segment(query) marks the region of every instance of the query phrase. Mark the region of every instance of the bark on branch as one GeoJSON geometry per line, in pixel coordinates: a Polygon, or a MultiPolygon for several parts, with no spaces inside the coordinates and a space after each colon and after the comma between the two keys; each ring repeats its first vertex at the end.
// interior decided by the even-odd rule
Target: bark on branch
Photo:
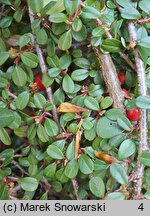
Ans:
{"type": "MultiPolygon", "coordinates": [[[[137,168],[136,173],[137,181],[135,186],[134,191],[133,199],[140,199],[142,185],[142,181],[144,169],[144,167],[141,163],[140,158],[142,151],[144,151],[148,150],[148,140],[147,133],[148,129],[147,118],[147,110],[145,109],[141,109],[141,118],[139,123],[140,125],[140,140],[138,152],[137,168]]],[[[137,71],[138,80],[139,86],[139,95],[144,96],[148,95],[147,94],[147,89],[145,71],[144,64],[142,60],[139,55],[138,50],[137,48],[134,48],[133,51],[134,54],[137,71]]],[[[137,40],[137,32],[135,26],[131,21],[128,25],[128,29],[130,37],[130,42],[136,42],[137,40]]]]}
{"type": "Polygon", "coordinates": [[[102,73],[104,80],[105,83],[109,93],[112,98],[114,102],[114,107],[120,109],[125,113],[123,102],[124,102],[124,95],[120,86],[120,84],[117,75],[116,69],[111,57],[110,54],[102,54],[99,50],[98,48],[93,47],[93,49],[96,55],[101,66],[101,68],[100,70],[102,73]]]}

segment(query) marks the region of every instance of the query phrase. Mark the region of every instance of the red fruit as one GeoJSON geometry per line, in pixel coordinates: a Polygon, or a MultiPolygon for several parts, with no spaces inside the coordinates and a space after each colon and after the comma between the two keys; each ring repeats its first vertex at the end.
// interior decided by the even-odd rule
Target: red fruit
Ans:
{"type": "Polygon", "coordinates": [[[125,79],[125,73],[123,72],[119,72],[118,74],[118,78],[122,85],[123,83],[124,85],[125,79]]]}
{"type": "Polygon", "coordinates": [[[130,94],[126,89],[122,88],[122,90],[124,93],[126,98],[131,99],[131,95],[130,94]]]}
{"type": "Polygon", "coordinates": [[[38,90],[38,91],[42,91],[45,90],[45,87],[42,82],[42,78],[41,75],[36,75],[34,79],[34,83],[36,83],[38,90]]]}
{"type": "Polygon", "coordinates": [[[136,107],[137,108],[135,108],[131,110],[127,110],[126,113],[127,116],[130,121],[138,121],[140,118],[140,109],[136,107]]]}

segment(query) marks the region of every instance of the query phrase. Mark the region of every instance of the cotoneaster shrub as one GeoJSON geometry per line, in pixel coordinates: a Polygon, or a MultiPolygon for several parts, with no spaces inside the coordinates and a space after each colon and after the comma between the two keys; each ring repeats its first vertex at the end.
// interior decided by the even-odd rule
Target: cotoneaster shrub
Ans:
{"type": "Polygon", "coordinates": [[[150,0],[134,1],[126,0],[106,1],[88,0],[84,1],[76,0],[28,0],[0,0],[0,141],[0,199],[108,199],[115,200],[134,199],[134,189],[138,176],[136,172],[137,164],[145,167],[141,174],[143,184],[138,188],[137,199],[150,199],[150,153],[148,149],[143,149],[138,155],[138,149],[142,142],[139,132],[147,129],[138,125],[148,111],[148,129],[149,127],[149,118],[150,98],[141,93],[140,83],[141,77],[137,76],[138,68],[137,62],[134,56],[134,50],[138,50],[139,57],[144,62],[145,74],[142,78],[146,80],[147,94],[149,93],[150,79],[150,38],[149,34],[150,22],[149,16],[150,12],[150,0]],[[131,41],[127,27],[130,22],[136,27],[137,41],[131,41]],[[109,61],[104,60],[101,64],[96,52],[103,56],[108,56],[113,60],[114,66],[112,67],[109,61]],[[106,74],[114,70],[110,80],[106,80],[101,72],[106,70],[106,74]],[[114,100],[114,94],[121,98],[119,104],[114,100]],[[118,92],[112,87],[118,82],[118,92]],[[110,89],[108,83],[112,83],[110,89]]]}

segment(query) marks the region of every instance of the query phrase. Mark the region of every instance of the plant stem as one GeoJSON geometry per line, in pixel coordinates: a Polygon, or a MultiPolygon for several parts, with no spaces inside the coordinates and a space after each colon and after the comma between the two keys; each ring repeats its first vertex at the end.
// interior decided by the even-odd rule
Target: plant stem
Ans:
{"type": "MultiPolygon", "coordinates": [[[[136,67],[128,57],[126,54],[120,51],[121,52],[118,52],[121,58],[125,60],[125,61],[131,68],[134,72],[138,72],[136,71],[136,67]]],[[[103,28],[104,29],[105,35],[107,38],[112,39],[113,38],[111,34],[105,25],[103,25],[101,21],[98,19],[96,19],[96,21],[98,25],[99,26],[103,28]]]]}
{"type": "MultiPolygon", "coordinates": [[[[146,151],[149,149],[148,146],[148,138],[147,133],[148,129],[147,118],[147,110],[145,109],[141,109],[141,116],[139,124],[140,124],[140,140],[138,152],[137,168],[136,172],[136,176],[137,180],[134,190],[133,199],[140,199],[142,185],[142,181],[144,169],[144,167],[141,163],[140,157],[142,152],[142,151],[146,151]]],[[[138,80],[139,86],[139,95],[144,96],[148,95],[147,94],[147,89],[145,71],[144,64],[142,60],[139,55],[138,50],[137,48],[134,48],[133,51],[134,54],[137,71],[138,80]]],[[[128,29],[130,37],[130,42],[136,42],[137,40],[137,32],[134,23],[130,22],[128,25],[128,29]]]]}
{"type": "Polygon", "coordinates": [[[101,71],[107,88],[109,93],[112,98],[114,102],[114,107],[120,109],[125,113],[123,102],[124,102],[124,95],[120,86],[120,84],[117,75],[116,69],[111,57],[109,54],[102,54],[97,47],[93,47],[93,49],[97,57],[101,67],[101,71]]]}
{"type": "Polygon", "coordinates": [[[72,179],[71,182],[73,187],[76,200],[80,200],[80,199],[78,195],[78,189],[79,187],[77,182],[76,179],[72,179]]]}
{"type": "MultiPolygon", "coordinates": [[[[38,56],[41,70],[42,74],[46,74],[48,70],[47,65],[46,65],[42,50],[39,45],[35,42],[35,39],[32,40],[34,40],[33,42],[35,46],[36,51],[38,56]]],[[[51,87],[47,87],[46,90],[47,95],[48,99],[52,104],[53,105],[53,109],[52,111],[53,117],[55,121],[59,127],[60,128],[59,122],[58,120],[58,116],[57,109],[54,103],[53,99],[53,95],[51,87]]],[[[30,8],[29,9],[29,15],[31,24],[31,26],[34,20],[34,16],[30,8]]]]}

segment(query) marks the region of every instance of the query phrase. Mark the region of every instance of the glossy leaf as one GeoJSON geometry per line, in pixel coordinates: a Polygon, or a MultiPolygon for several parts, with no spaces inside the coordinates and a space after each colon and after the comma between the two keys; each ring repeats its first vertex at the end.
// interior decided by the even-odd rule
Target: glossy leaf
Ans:
{"type": "Polygon", "coordinates": [[[85,174],[89,174],[92,173],[93,169],[94,169],[94,165],[92,160],[86,155],[81,155],[79,159],[79,167],[81,172],[85,174]]]}
{"type": "Polygon", "coordinates": [[[31,192],[36,190],[38,186],[38,180],[37,182],[36,178],[30,177],[23,177],[25,178],[20,178],[18,182],[22,189],[26,191],[30,191],[31,192]]]}
{"type": "Polygon", "coordinates": [[[105,190],[105,186],[103,180],[99,177],[92,177],[89,182],[89,187],[91,192],[97,197],[102,198],[104,196],[105,190]]]}
{"type": "Polygon", "coordinates": [[[27,105],[29,101],[29,92],[27,91],[25,91],[20,94],[18,96],[16,100],[16,106],[18,109],[23,110],[27,105]]]}
{"type": "Polygon", "coordinates": [[[59,160],[64,158],[64,156],[62,152],[57,146],[53,145],[49,145],[47,149],[47,152],[49,156],[55,159],[58,159],[59,160]]]}
{"type": "Polygon", "coordinates": [[[112,176],[118,183],[123,184],[127,184],[128,182],[128,177],[125,171],[125,169],[119,164],[115,163],[111,165],[110,168],[110,172],[112,176]]]}
{"type": "Polygon", "coordinates": [[[130,139],[126,139],[128,140],[123,141],[120,146],[119,149],[118,156],[120,160],[123,160],[135,153],[136,149],[135,143],[130,139]]]}

